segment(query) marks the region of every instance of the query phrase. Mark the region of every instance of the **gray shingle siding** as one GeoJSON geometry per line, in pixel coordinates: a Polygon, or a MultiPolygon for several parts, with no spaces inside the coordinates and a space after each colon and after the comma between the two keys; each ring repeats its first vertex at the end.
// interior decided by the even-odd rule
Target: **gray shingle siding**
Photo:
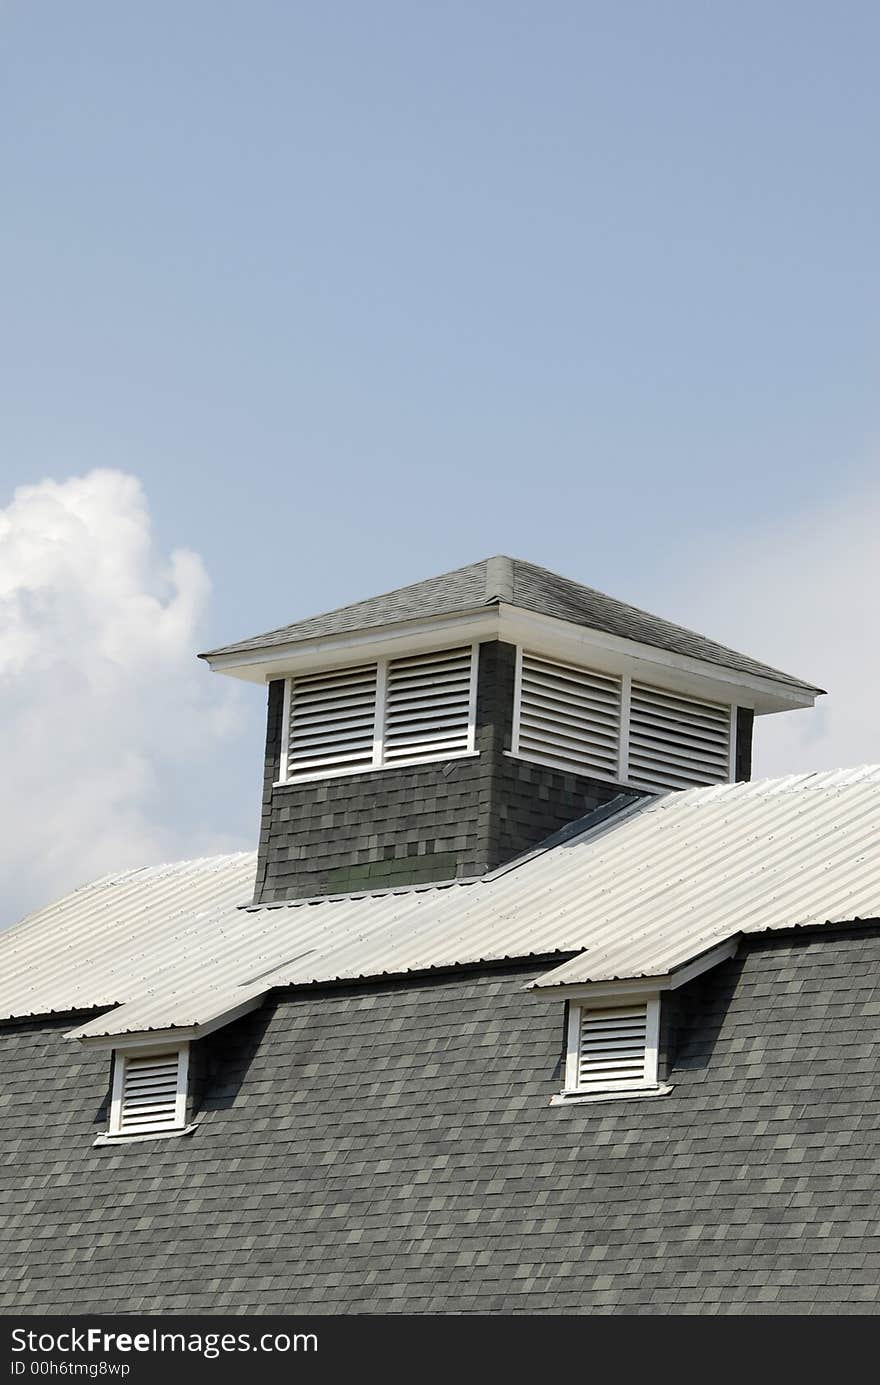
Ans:
{"type": "Polygon", "coordinates": [[[752,939],[741,955],[678,992],[667,1096],[561,1108],[548,1103],[560,1086],[563,1006],[522,992],[535,967],[288,994],[202,1043],[202,1123],[190,1137],[94,1149],[91,1141],[106,1119],[107,1058],[63,1041],[64,1019],[0,1028],[0,1312],[256,1312],[877,1313],[880,1290],[880,1234],[875,1210],[880,1164],[880,936],[875,928],[856,927],[752,939]]]}
{"type": "Polygon", "coordinates": [[[275,680],[269,687],[262,815],[255,892],[257,902],[479,876],[505,862],[616,795],[616,786],[518,761],[505,754],[511,743],[515,657],[513,646],[490,640],[479,649],[477,728],[477,757],[342,776],[305,784],[274,787],[279,774],[284,683],[275,680]]]}

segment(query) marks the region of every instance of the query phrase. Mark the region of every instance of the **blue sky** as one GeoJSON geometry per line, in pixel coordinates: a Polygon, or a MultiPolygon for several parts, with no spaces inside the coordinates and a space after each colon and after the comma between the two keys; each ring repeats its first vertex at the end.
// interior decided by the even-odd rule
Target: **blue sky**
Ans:
{"type": "MultiPolygon", "coordinates": [[[[466,4],[119,3],[0,2],[4,301],[0,382],[0,507],[14,507],[16,488],[70,482],[104,468],[138,479],[141,499],[116,486],[95,501],[106,527],[139,533],[138,579],[157,601],[173,602],[167,562],[178,548],[199,555],[174,673],[161,675],[166,722],[177,686],[198,727],[210,710],[219,728],[198,759],[144,731],[140,810],[152,833],[97,853],[70,845],[56,881],[147,854],[243,845],[254,835],[262,709],[259,692],[215,692],[206,671],[182,672],[184,654],[503,550],[529,558],[718,636],[844,692],[835,724],[826,710],[766,765],[799,768],[825,737],[824,757],[877,758],[866,709],[844,702],[864,687],[877,480],[878,280],[877,78],[880,11],[869,3],[466,4]]],[[[18,549],[4,588],[45,646],[70,598],[70,577],[32,580],[18,549]]],[[[7,723],[35,700],[35,679],[23,657],[6,670],[7,723]]],[[[34,797],[34,819],[10,802],[21,832],[20,869],[36,857],[42,814],[34,797]]],[[[85,700],[70,775],[81,779],[95,750],[85,700]]],[[[46,714],[55,716],[59,666],[43,665],[46,714]]],[[[44,874],[22,889],[27,903],[47,886],[44,874]]],[[[50,755],[35,772],[60,786],[50,755]]],[[[70,638],[63,676],[77,679],[70,638]]],[[[89,837],[102,836],[99,799],[89,837]]]]}

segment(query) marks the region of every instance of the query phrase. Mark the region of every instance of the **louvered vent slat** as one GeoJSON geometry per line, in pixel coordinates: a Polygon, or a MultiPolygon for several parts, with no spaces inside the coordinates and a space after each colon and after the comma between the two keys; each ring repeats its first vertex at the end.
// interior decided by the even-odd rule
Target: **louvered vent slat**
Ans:
{"type": "Polygon", "coordinates": [[[641,1084],[645,1081],[647,1033],[647,1003],[640,1006],[591,1010],[583,1009],[581,1015],[578,1055],[578,1088],[584,1090],[641,1084]]]}
{"type": "Polygon", "coordinates": [[[469,647],[393,660],[388,662],[383,745],[385,763],[469,750],[471,736],[470,719],[472,650],[469,647]]]}
{"type": "Polygon", "coordinates": [[[629,745],[629,781],[637,786],[652,789],[679,789],[701,785],[727,782],[730,774],[730,709],[632,682],[629,745]]]}
{"type": "Polygon", "coordinates": [[[119,1132],[125,1134],[173,1128],[179,1124],[178,1095],[180,1055],[178,1049],[165,1053],[146,1057],[128,1056],[123,1059],[124,1064],[119,1119],[119,1132]]]}
{"type": "Polygon", "coordinates": [[[291,780],[326,769],[356,771],[370,766],[373,758],[377,677],[377,666],[373,664],[291,679],[287,758],[287,777],[291,780]]]}
{"type": "Polygon", "coordinates": [[[594,773],[613,779],[618,778],[618,768],[621,685],[619,679],[547,660],[525,652],[522,657],[517,751],[563,768],[594,773]]]}

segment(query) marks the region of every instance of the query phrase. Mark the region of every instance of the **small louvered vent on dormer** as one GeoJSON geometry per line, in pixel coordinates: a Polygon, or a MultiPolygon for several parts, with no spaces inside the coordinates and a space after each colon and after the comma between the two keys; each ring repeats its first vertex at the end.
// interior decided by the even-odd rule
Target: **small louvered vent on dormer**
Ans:
{"type": "Polygon", "coordinates": [[[515,741],[515,752],[564,768],[582,772],[591,770],[613,779],[618,777],[621,688],[620,679],[522,653],[515,741]]]}
{"type": "Polygon", "coordinates": [[[181,1128],[185,1125],[186,1103],[187,1049],[183,1047],[164,1051],[148,1053],[130,1053],[118,1052],[115,1056],[114,1084],[111,1108],[110,1134],[123,1135],[147,1134],[181,1128]]]}
{"type": "Polygon", "coordinates": [[[475,645],[392,659],[382,659],[370,664],[291,678],[287,683],[286,739],[282,751],[282,782],[293,782],[471,754],[475,748],[475,725],[477,654],[475,645]]]}
{"type": "Polygon", "coordinates": [[[731,708],[700,701],[633,682],[631,696],[628,775],[629,781],[640,788],[681,789],[693,786],[727,782],[730,777],[731,708]]]}
{"type": "Polygon", "coordinates": [[[388,763],[468,750],[469,745],[472,669],[472,651],[470,647],[388,661],[385,717],[383,729],[384,761],[388,763]]]}
{"type": "Polygon", "coordinates": [[[587,1095],[605,1091],[622,1091],[654,1085],[657,1079],[657,1043],[659,1020],[659,999],[652,997],[597,1004],[572,1004],[569,1017],[568,1054],[565,1085],[568,1091],[587,1095]]]}

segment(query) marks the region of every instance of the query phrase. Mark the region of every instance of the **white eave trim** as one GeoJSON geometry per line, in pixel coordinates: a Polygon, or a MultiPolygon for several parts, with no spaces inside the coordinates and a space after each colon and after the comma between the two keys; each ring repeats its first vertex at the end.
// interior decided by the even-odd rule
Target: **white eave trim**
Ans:
{"type": "MultiPolygon", "coordinates": [[[[675,990],[735,955],[737,951],[741,934],[716,946],[669,972],[661,975],[591,981],[561,982],[554,983],[551,979],[554,972],[547,973],[537,981],[528,984],[524,989],[541,996],[574,1000],[594,999],[602,994],[626,997],[675,990]]],[[[570,965],[566,962],[558,970],[570,965]]]]}
{"type": "Polygon", "coordinates": [[[664,685],[713,700],[751,708],[760,714],[813,706],[819,690],[800,688],[582,626],[505,603],[417,621],[409,621],[259,649],[203,656],[212,670],[259,684],[294,674],[409,653],[418,653],[481,640],[498,639],[570,660],[600,671],[630,674],[649,681],[662,669],[664,685]]]}
{"type": "Polygon", "coordinates": [[[664,669],[664,685],[713,700],[752,708],[758,714],[813,706],[819,693],[736,670],[654,646],[645,644],[516,607],[501,604],[498,639],[535,649],[538,653],[554,653],[589,668],[616,674],[628,673],[638,680],[652,681],[651,670],[664,669]]]}
{"type": "Polygon", "coordinates": [[[331,636],[324,636],[258,650],[203,656],[212,670],[259,684],[291,675],[413,653],[427,652],[486,639],[498,639],[498,608],[482,606],[473,610],[417,621],[409,621],[331,636]]]}

